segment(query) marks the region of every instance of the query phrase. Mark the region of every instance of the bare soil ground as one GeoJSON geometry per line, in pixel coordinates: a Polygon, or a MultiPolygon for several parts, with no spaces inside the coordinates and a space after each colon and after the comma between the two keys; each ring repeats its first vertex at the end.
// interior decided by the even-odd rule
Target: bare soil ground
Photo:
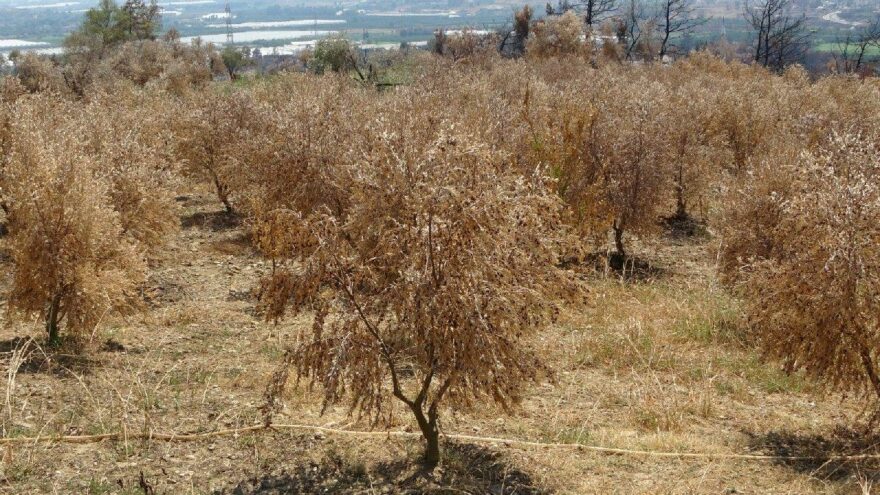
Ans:
{"type": "MultiPolygon", "coordinates": [[[[636,245],[633,250],[654,266],[650,280],[622,281],[614,272],[590,274],[592,288],[589,307],[571,311],[533,343],[556,371],[554,378],[531,388],[516,415],[509,416],[490,404],[467,413],[445,412],[444,432],[658,451],[684,451],[710,454],[747,453],[817,456],[817,460],[784,462],[715,458],[683,459],[637,455],[607,455],[586,450],[447,442],[441,468],[429,475],[420,471],[416,461],[422,447],[417,438],[352,436],[288,431],[250,433],[187,443],[129,440],[82,444],[27,443],[0,447],[0,493],[174,494],[183,493],[261,494],[308,493],[859,493],[880,478],[877,462],[825,462],[822,457],[837,453],[876,452],[879,439],[861,432],[864,416],[859,401],[826,394],[799,376],[787,376],[752,351],[742,330],[735,302],[719,288],[712,274],[711,240],[670,239],[651,245],[636,245]]],[[[112,432],[200,432],[258,424],[264,386],[286,347],[309,322],[303,318],[270,325],[255,315],[252,288],[268,267],[251,250],[240,224],[224,215],[208,193],[181,196],[182,226],[178,239],[152,269],[148,309],[141,317],[103,321],[88,359],[62,354],[43,355],[41,325],[7,321],[0,331],[0,369],[6,371],[0,419],[3,436],[85,435],[112,432]],[[17,352],[31,336],[38,338],[23,360],[17,352]]],[[[345,429],[369,429],[368,422],[347,416],[344,406],[321,414],[318,391],[290,390],[278,422],[324,425],[345,429]]],[[[0,236],[0,292],[5,293],[11,267],[0,236]]],[[[412,430],[410,419],[400,409],[389,430],[412,430]]]]}

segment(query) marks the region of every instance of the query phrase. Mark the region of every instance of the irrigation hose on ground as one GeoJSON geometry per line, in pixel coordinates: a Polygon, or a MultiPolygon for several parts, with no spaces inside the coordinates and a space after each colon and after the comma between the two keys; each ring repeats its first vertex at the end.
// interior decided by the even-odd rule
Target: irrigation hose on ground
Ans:
{"type": "MultiPolygon", "coordinates": [[[[140,440],[155,441],[180,442],[197,441],[217,437],[238,435],[243,433],[285,430],[306,430],[338,435],[377,437],[420,437],[420,433],[399,431],[367,431],[347,430],[304,424],[260,424],[246,427],[216,430],[209,432],[180,434],[170,433],[128,433],[120,432],[92,435],[17,437],[0,438],[0,445],[36,443],[95,443],[107,440],[120,441],[140,440]]],[[[815,461],[880,459],[880,454],[862,454],[815,456],[793,456],[725,453],[673,452],[630,449],[585,445],[573,443],[562,443],[542,442],[496,437],[488,437],[460,434],[443,434],[442,438],[480,443],[492,443],[532,447],[553,448],[561,448],[610,454],[658,457],[759,460],[815,460],[815,461]]]]}

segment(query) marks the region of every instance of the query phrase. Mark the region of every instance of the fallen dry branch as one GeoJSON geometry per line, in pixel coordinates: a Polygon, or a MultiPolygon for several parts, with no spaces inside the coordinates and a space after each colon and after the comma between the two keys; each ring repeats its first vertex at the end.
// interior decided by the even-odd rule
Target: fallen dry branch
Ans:
{"type": "MultiPolygon", "coordinates": [[[[346,430],[307,424],[273,424],[269,426],[262,424],[245,427],[216,430],[211,432],[182,434],[174,433],[128,433],[120,432],[92,435],[82,435],[15,437],[0,438],[0,445],[34,443],[75,443],[79,444],[96,443],[108,440],[154,440],[172,442],[181,442],[196,441],[225,436],[235,436],[243,433],[285,430],[306,430],[330,434],[370,437],[397,437],[418,438],[422,435],[417,432],[395,431],[370,431],[346,430]]],[[[444,439],[525,447],[564,448],[610,454],[658,457],[712,459],[766,460],[777,461],[835,460],[840,461],[851,461],[873,459],[880,459],[880,454],[851,454],[808,456],[795,456],[727,453],[670,452],[583,445],[575,443],[563,443],[543,442],[497,437],[488,437],[458,434],[441,434],[444,439]]]]}

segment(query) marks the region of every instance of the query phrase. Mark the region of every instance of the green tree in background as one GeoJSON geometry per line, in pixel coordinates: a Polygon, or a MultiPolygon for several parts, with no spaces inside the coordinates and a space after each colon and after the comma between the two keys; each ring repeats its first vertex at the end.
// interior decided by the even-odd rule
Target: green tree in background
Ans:
{"type": "Polygon", "coordinates": [[[155,39],[161,24],[159,8],[155,0],[150,0],[149,5],[142,0],[127,0],[121,7],[112,0],[100,0],[97,6],[87,11],[79,28],[68,36],[64,42],[65,51],[68,64],[64,71],[65,84],[77,95],[82,96],[90,82],[99,63],[111,50],[126,42],[155,39]]]}
{"type": "Polygon", "coordinates": [[[347,72],[356,68],[356,61],[353,48],[351,42],[347,39],[341,36],[331,36],[317,42],[312,59],[310,64],[313,71],[320,74],[327,70],[335,72],[347,72]]]}
{"type": "Polygon", "coordinates": [[[223,48],[221,54],[221,58],[231,80],[235,81],[238,77],[241,71],[255,63],[251,56],[251,50],[247,47],[237,48],[230,45],[223,48]]]}
{"type": "Polygon", "coordinates": [[[122,14],[120,21],[120,27],[123,30],[126,40],[136,40],[155,39],[157,32],[161,26],[160,11],[156,0],[150,0],[149,4],[142,0],[127,0],[121,8],[122,14]]]}
{"type": "Polygon", "coordinates": [[[112,0],[100,0],[99,4],[86,12],[81,27],[69,35],[65,42],[68,49],[85,48],[96,49],[110,47],[128,41],[154,39],[161,24],[159,8],[155,0],[151,0],[149,4],[141,0],[127,0],[121,7],[112,0]]]}

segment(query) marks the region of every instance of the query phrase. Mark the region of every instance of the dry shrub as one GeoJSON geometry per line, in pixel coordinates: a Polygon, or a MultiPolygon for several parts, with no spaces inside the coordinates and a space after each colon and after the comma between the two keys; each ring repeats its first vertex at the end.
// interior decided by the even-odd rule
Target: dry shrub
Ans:
{"type": "Polygon", "coordinates": [[[788,200],[792,190],[791,178],[788,174],[779,172],[779,164],[797,163],[799,151],[795,146],[784,146],[754,165],[724,190],[724,200],[727,206],[720,215],[719,230],[721,241],[719,252],[719,270],[723,281],[729,284],[736,284],[742,275],[744,267],[754,259],[768,259],[776,256],[772,251],[778,247],[771,237],[779,224],[782,215],[781,206],[788,200]]]}
{"type": "Polygon", "coordinates": [[[569,11],[561,16],[553,16],[537,22],[532,27],[526,48],[528,56],[539,57],[550,57],[564,55],[574,55],[583,52],[584,46],[582,39],[584,33],[583,28],[583,23],[573,11],[569,11]]]}
{"type": "MultiPolygon", "coordinates": [[[[8,211],[8,196],[7,175],[6,171],[11,147],[13,134],[12,127],[15,119],[15,115],[10,104],[4,101],[0,105],[0,208],[4,213],[8,211]]],[[[15,80],[11,78],[5,78],[4,83],[15,80]]]]}
{"type": "Polygon", "coordinates": [[[661,216],[707,211],[711,223],[721,211],[723,240],[721,268],[725,279],[735,283],[755,259],[774,259],[781,244],[775,238],[785,203],[800,194],[791,182],[792,167],[802,152],[821,153],[830,132],[846,127],[850,133],[873,137],[880,126],[880,86],[874,81],[830,76],[814,83],[797,67],[779,75],[700,52],[663,68],[588,60],[580,19],[568,13],[529,26],[529,59],[508,62],[482,53],[490,42],[469,32],[441,37],[442,58],[423,53],[394,58],[389,64],[406,64],[408,84],[376,90],[362,87],[344,76],[287,74],[240,88],[207,85],[213,69],[222,67],[210,46],[187,46],[172,38],[165,42],[145,41],[124,45],[95,59],[72,59],[72,67],[57,67],[47,58],[20,61],[18,82],[4,82],[0,124],[0,185],[3,202],[14,208],[5,171],[18,126],[10,117],[29,105],[42,105],[45,115],[38,117],[46,135],[76,135],[76,139],[58,144],[87,158],[127,239],[146,252],[170,237],[176,225],[172,197],[176,173],[212,184],[227,210],[246,214],[257,247],[272,258],[286,259],[312,230],[315,215],[332,219],[343,229],[361,201],[354,193],[375,170],[354,166],[379,161],[382,153],[407,151],[405,162],[418,162],[434,150],[441,129],[451,129],[459,144],[486,152],[480,163],[505,180],[515,177],[532,187],[540,183],[564,200],[566,221],[577,226],[583,238],[605,246],[612,231],[621,253],[629,233],[646,239],[658,234],[661,216]],[[28,91],[67,91],[69,84],[86,89],[80,102],[38,103],[22,96],[28,91]],[[383,129],[408,141],[390,145],[376,134],[383,129]],[[547,170],[555,180],[542,182],[547,170]]]}
{"type": "Polygon", "coordinates": [[[186,45],[178,41],[161,41],[145,40],[126,43],[102,60],[98,72],[103,84],[108,80],[119,78],[127,80],[138,86],[143,86],[151,83],[156,84],[174,94],[180,95],[190,89],[203,89],[212,79],[211,58],[215,52],[212,46],[196,44],[186,45]]]}
{"type": "Polygon", "coordinates": [[[763,148],[781,128],[776,127],[784,123],[777,111],[781,101],[777,92],[777,79],[772,78],[767,74],[756,74],[743,80],[735,77],[728,78],[723,87],[719,88],[714,98],[714,108],[708,127],[708,132],[719,139],[727,151],[727,157],[722,156],[721,164],[728,172],[736,174],[746,170],[751,159],[760,157],[769,150],[763,148]],[[745,94],[753,95],[746,99],[745,94]]]}
{"type": "MultiPolygon", "coordinates": [[[[179,227],[178,209],[174,199],[174,186],[178,167],[168,143],[174,138],[164,122],[169,103],[163,95],[145,95],[120,88],[112,94],[99,94],[81,111],[91,127],[87,151],[100,165],[96,172],[97,176],[109,184],[109,195],[113,209],[119,213],[123,231],[134,238],[143,248],[152,252],[162,248],[179,227]],[[134,105],[143,112],[133,113],[128,110],[134,105]]],[[[73,125],[82,125],[77,120],[73,125]]]]}
{"type": "Polygon", "coordinates": [[[457,34],[447,35],[444,47],[444,54],[450,57],[454,61],[458,61],[476,54],[481,44],[480,36],[467,29],[457,34]]]}
{"type": "Polygon", "coordinates": [[[255,224],[260,223],[262,213],[279,209],[289,209],[302,212],[321,206],[339,213],[347,206],[349,193],[339,177],[330,179],[337,164],[360,160],[369,131],[363,120],[377,102],[375,92],[369,93],[345,76],[328,75],[318,78],[304,74],[291,74],[284,78],[240,92],[215,91],[209,105],[202,105],[203,95],[194,94],[175,118],[175,156],[182,162],[184,174],[211,182],[227,211],[243,213],[255,224]],[[289,98],[291,93],[298,94],[296,99],[289,98]]]}
{"type": "Polygon", "coordinates": [[[58,94],[68,94],[69,90],[63,74],[60,68],[50,58],[36,54],[31,52],[27,52],[18,59],[15,64],[15,73],[24,88],[29,92],[50,92],[58,94]]]}
{"type": "Polygon", "coordinates": [[[241,172],[247,189],[243,205],[252,219],[259,223],[261,213],[281,209],[307,213],[316,208],[326,208],[338,215],[342,216],[350,201],[347,183],[337,172],[341,165],[361,160],[369,133],[375,132],[367,126],[366,120],[377,100],[376,93],[355,84],[346,77],[315,77],[291,74],[286,80],[255,89],[253,97],[262,104],[253,114],[260,131],[252,133],[243,150],[247,165],[241,172]],[[296,92],[297,100],[290,99],[289,94],[296,92]]]}
{"type": "Polygon", "coordinates": [[[549,135],[545,138],[539,138],[540,147],[538,151],[543,156],[542,160],[549,164],[556,181],[555,185],[557,193],[564,199],[572,214],[572,219],[582,235],[589,237],[598,238],[607,233],[612,218],[603,191],[605,180],[599,148],[601,141],[597,136],[601,131],[599,110],[591,105],[585,107],[568,105],[560,109],[565,116],[561,123],[559,130],[547,127],[549,135]]]}
{"type": "Polygon", "coordinates": [[[84,98],[117,86],[120,81],[126,81],[136,86],[155,85],[173,94],[180,95],[192,89],[201,89],[214,78],[212,67],[217,54],[212,45],[192,44],[187,46],[176,40],[163,41],[143,40],[124,43],[112,49],[98,48],[69,47],[61,64],[53,58],[29,53],[22,55],[15,63],[15,74],[25,89],[30,92],[47,92],[84,98]]]}
{"type": "MultiPolygon", "coordinates": [[[[781,76],[738,63],[727,63],[704,51],[679,61],[670,69],[614,64],[597,70],[589,60],[576,57],[531,57],[527,63],[496,60],[486,64],[454,64],[445,57],[419,61],[419,72],[411,84],[380,93],[355,93],[351,84],[332,77],[332,92],[316,89],[314,79],[294,75],[250,90],[255,107],[269,106],[279,111],[257,110],[260,131],[250,130],[250,151],[236,154],[240,171],[233,176],[249,176],[239,188],[243,210],[271,210],[283,203],[295,211],[306,212],[301,205],[314,203],[315,184],[335,184],[320,175],[339,161],[356,160],[363,151],[362,124],[378,113],[405,125],[429,128],[445,121],[508,153],[510,168],[527,177],[546,167],[556,175],[555,189],[568,203],[570,215],[587,239],[606,244],[609,231],[615,231],[618,249],[624,249],[626,232],[649,238],[660,232],[659,220],[665,216],[687,217],[697,211],[702,219],[712,219],[720,208],[713,196],[740,175],[751,173],[754,164],[780,153],[788,140],[794,149],[815,146],[838,123],[851,119],[861,130],[875,127],[878,113],[859,109],[859,101],[876,101],[876,86],[842,79],[813,84],[796,68],[781,76]],[[297,92],[299,104],[292,105],[281,95],[284,91],[297,92]],[[254,198],[271,204],[246,206],[254,198]],[[291,188],[301,191],[294,195],[284,195],[291,188]],[[346,146],[334,146],[333,141],[346,142],[346,146]],[[296,206],[286,198],[298,197],[296,206]],[[261,189],[253,195],[244,189],[261,189]]],[[[345,188],[328,191],[326,204],[345,209],[345,188]]],[[[453,36],[443,36],[444,48],[453,36]]]]}
{"type": "Polygon", "coordinates": [[[624,46],[619,42],[616,32],[618,26],[615,19],[611,18],[603,21],[597,29],[589,30],[587,39],[596,53],[596,63],[608,64],[609,63],[621,63],[626,57],[624,46]]]}
{"type": "Polygon", "coordinates": [[[685,73],[670,81],[664,81],[664,85],[669,89],[663,102],[658,103],[666,108],[659,116],[659,128],[664,130],[659,135],[658,149],[659,158],[670,175],[675,203],[675,213],[672,217],[682,220],[692,217],[696,208],[704,218],[709,195],[720,179],[721,169],[718,165],[718,157],[724,155],[719,140],[707,131],[712,114],[714,102],[709,89],[703,86],[702,81],[689,81],[690,74],[685,73]]]}
{"type": "Polygon", "coordinates": [[[11,76],[4,76],[0,81],[0,101],[4,104],[14,103],[18,98],[26,94],[27,90],[18,78],[11,76]]]}
{"type": "Polygon", "coordinates": [[[880,250],[880,231],[877,221],[880,216],[880,158],[876,137],[847,133],[835,133],[820,149],[788,154],[788,159],[778,159],[748,182],[739,195],[737,213],[727,221],[726,240],[729,247],[722,252],[724,266],[747,303],[746,309],[757,338],[767,353],[783,360],[789,370],[802,369],[813,376],[842,390],[873,391],[880,397],[880,380],[877,369],[880,329],[876,316],[880,311],[880,250]],[[748,214],[756,215],[755,222],[743,221],[748,214]]]}
{"type": "Polygon", "coordinates": [[[664,182],[669,176],[662,167],[667,164],[661,160],[660,147],[653,142],[662,132],[655,117],[657,106],[663,102],[665,94],[664,88],[658,84],[644,84],[646,97],[634,97],[632,92],[617,91],[608,95],[609,104],[621,104],[616,108],[607,108],[606,114],[612,116],[612,120],[606,123],[604,148],[600,151],[605,166],[604,181],[604,195],[613,217],[612,226],[616,250],[621,255],[625,255],[623,236],[626,231],[648,233],[655,232],[663,205],[661,200],[664,182]]]}
{"type": "Polygon", "coordinates": [[[347,399],[351,410],[372,415],[377,420],[388,417],[394,397],[404,403],[416,419],[427,442],[425,462],[434,466],[439,459],[438,420],[442,404],[464,409],[490,399],[509,408],[520,400],[523,385],[540,377],[543,366],[524,339],[554,317],[559,296],[571,295],[575,288],[566,274],[555,268],[564,233],[559,202],[543,187],[506,172],[503,154],[443,126],[425,135],[425,130],[375,120],[375,135],[367,153],[339,176],[352,176],[348,185],[352,202],[342,217],[323,207],[306,214],[288,212],[276,226],[287,230],[273,234],[283,239],[272,250],[284,264],[264,283],[263,302],[270,318],[281,316],[286,309],[297,313],[315,309],[314,326],[288,354],[296,375],[323,386],[325,406],[347,399]]]}
{"type": "Polygon", "coordinates": [[[245,152],[250,133],[249,125],[259,118],[252,98],[245,93],[215,90],[191,94],[182,107],[175,113],[173,122],[175,155],[182,164],[185,173],[200,180],[207,180],[212,184],[218,197],[228,213],[234,213],[235,194],[240,191],[238,179],[245,169],[244,160],[248,157],[245,152]]]}
{"type": "Polygon", "coordinates": [[[123,230],[119,214],[113,209],[109,185],[96,177],[95,171],[99,164],[84,151],[81,136],[48,131],[38,117],[58,110],[49,100],[35,100],[30,107],[16,114],[18,129],[11,147],[7,172],[8,179],[10,250],[15,269],[8,306],[13,314],[28,315],[37,314],[44,318],[50,343],[59,344],[61,325],[72,337],[79,337],[92,331],[101,320],[110,313],[125,314],[136,307],[138,284],[145,279],[145,264],[135,242],[123,230]]]}
{"type": "Polygon", "coordinates": [[[498,57],[497,49],[498,37],[494,34],[481,34],[468,27],[460,31],[451,33],[441,30],[437,31],[432,42],[432,51],[436,54],[449,59],[453,62],[464,62],[481,64],[485,67],[498,57]]]}
{"type": "Polygon", "coordinates": [[[553,169],[558,181],[556,185],[559,193],[571,207],[573,218],[584,235],[603,243],[610,229],[614,234],[615,247],[620,255],[625,255],[623,236],[626,231],[647,234],[656,231],[663,203],[660,199],[664,184],[669,179],[659,138],[662,134],[658,118],[660,106],[664,103],[666,92],[662,85],[628,74],[622,77],[607,70],[594,73],[593,81],[578,83],[549,117],[553,121],[546,129],[544,161],[553,169]],[[576,96],[585,98],[592,103],[583,104],[576,96]],[[556,112],[563,116],[561,122],[557,122],[556,112]]]}
{"type": "Polygon", "coordinates": [[[41,314],[45,319],[51,343],[58,344],[62,327],[75,338],[93,331],[101,319],[110,314],[126,314],[138,307],[138,287],[145,279],[145,258],[164,246],[179,223],[172,195],[174,165],[166,147],[170,134],[162,120],[167,105],[163,96],[120,90],[109,95],[100,93],[87,103],[45,95],[24,96],[2,107],[5,120],[0,137],[4,158],[0,182],[3,204],[8,213],[11,252],[15,272],[10,293],[10,309],[17,315],[41,314]],[[144,113],[130,112],[131,107],[139,107],[144,113]]]}

